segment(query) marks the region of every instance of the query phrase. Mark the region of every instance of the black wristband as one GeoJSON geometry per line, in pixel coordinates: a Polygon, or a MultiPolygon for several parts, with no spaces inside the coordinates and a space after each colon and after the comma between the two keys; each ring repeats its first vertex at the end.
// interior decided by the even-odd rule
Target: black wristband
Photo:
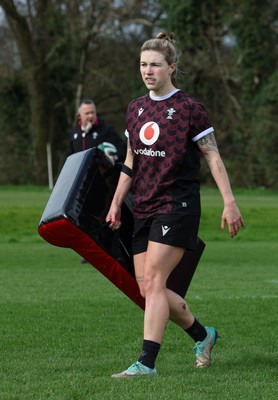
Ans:
{"type": "Polygon", "coordinates": [[[127,175],[131,178],[132,178],[132,172],[131,168],[130,168],[124,164],[122,166],[121,172],[126,174],[127,175]]]}

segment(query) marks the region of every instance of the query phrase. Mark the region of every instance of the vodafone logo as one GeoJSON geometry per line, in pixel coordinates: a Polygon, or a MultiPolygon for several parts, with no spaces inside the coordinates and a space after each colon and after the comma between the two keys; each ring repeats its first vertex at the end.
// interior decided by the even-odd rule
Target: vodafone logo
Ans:
{"type": "Polygon", "coordinates": [[[157,140],[159,136],[160,130],[158,124],[155,122],[148,122],[142,126],[140,130],[139,136],[141,141],[146,145],[150,145],[154,144],[157,140]]]}

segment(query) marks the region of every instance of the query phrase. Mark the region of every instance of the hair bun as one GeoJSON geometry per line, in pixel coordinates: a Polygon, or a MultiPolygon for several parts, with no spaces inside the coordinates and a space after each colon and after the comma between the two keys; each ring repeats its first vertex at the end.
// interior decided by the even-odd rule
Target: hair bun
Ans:
{"type": "Polygon", "coordinates": [[[160,32],[156,35],[156,39],[163,39],[168,41],[173,44],[175,43],[175,38],[173,33],[167,32],[160,32]]]}

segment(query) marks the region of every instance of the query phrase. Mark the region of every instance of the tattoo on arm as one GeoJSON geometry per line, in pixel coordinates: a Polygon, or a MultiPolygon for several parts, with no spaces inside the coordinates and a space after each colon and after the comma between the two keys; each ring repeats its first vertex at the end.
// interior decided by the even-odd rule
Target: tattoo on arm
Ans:
{"type": "Polygon", "coordinates": [[[199,148],[202,153],[206,159],[211,169],[215,166],[220,174],[224,171],[223,170],[221,162],[220,157],[215,157],[216,153],[219,156],[219,152],[215,137],[213,133],[211,133],[198,140],[197,143],[199,148]]]}
{"type": "Polygon", "coordinates": [[[215,137],[213,133],[211,133],[203,137],[197,141],[198,147],[200,148],[201,152],[205,154],[209,151],[215,151],[218,153],[219,153],[218,148],[215,137]]]}

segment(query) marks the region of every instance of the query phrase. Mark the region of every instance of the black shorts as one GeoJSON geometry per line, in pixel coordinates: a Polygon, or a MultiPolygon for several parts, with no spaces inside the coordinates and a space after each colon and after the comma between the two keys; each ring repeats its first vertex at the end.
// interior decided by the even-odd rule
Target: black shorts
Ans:
{"type": "Polygon", "coordinates": [[[147,251],[148,241],[152,241],[183,248],[188,250],[192,250],[196,249],[199,226],[200,217],[198,216],[187,215],[185,216],[169,214],[158,214],[146,219],[134,219],[134,227],[132,244],[133,248],[133,255],[147,251]]]}

